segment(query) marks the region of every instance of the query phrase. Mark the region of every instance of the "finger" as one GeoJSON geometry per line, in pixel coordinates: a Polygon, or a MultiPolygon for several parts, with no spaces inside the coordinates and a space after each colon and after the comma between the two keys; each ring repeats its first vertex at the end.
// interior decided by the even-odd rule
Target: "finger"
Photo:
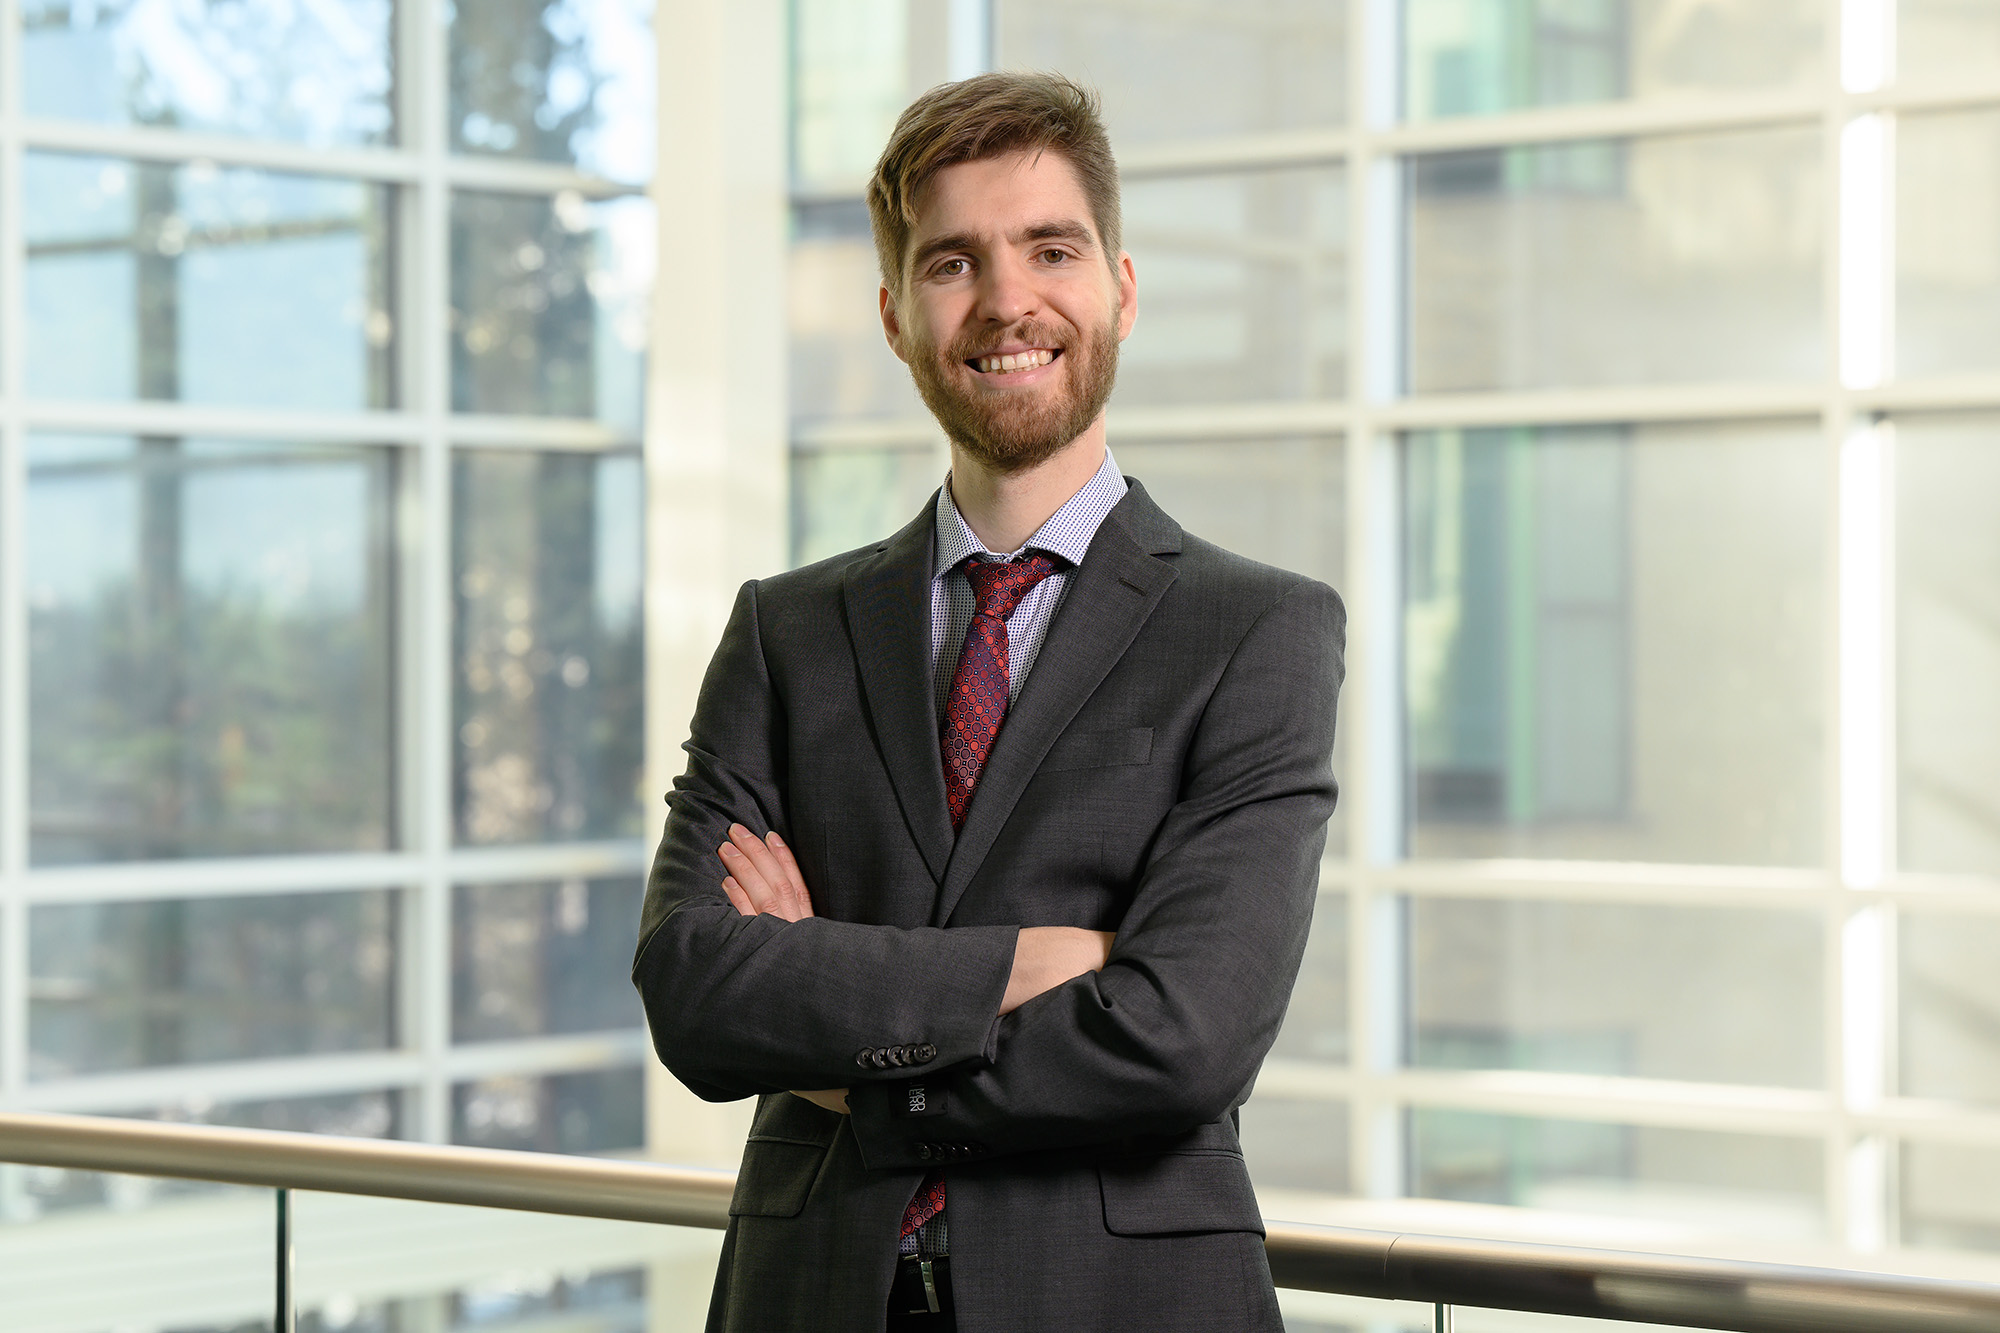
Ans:
{"type": "Polygon", "coordinates": [[[767,836],[766,842],[786,879],[794,896],[795,903],[804,917],[813,915],[810,893],[792,852],[775,830],[767,836]]]}
{"type": "MultiPolygon", "coordinates": [[[[747,828],[737,823],[730,828],[731,842],[741,856],[752,866],[772,895],[788,907],[797,908],[791,886],[782,866],[765,843],[747,828]]],[[[731,870],[741,875],[741,868],[732,862],[731,870]]]]}
{"type": "Polygon", "coordinates": [[[732,844],[724,844],[717,851],[728,873],[735,878],[756,912],[771,911],[781,905],[782,900],[777,891],[745,856],[732,844]]]}
{"type": "Polygon", "coordinates": [[[730,902],[742,915],[753,916],[758,914],[750,899],[732,875],[725,878],[722,884],[723,889],[730,902]]]}

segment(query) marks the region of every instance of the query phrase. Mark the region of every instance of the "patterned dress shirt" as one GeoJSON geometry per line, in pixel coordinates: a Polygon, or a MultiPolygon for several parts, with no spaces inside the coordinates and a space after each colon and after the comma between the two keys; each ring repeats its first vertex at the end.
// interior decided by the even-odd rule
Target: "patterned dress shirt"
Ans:
{"type": "MultiPolygon", "coordinates": [[[[944,718],[953,675],[975,610],[975,597],[961,565],[970,556],[996,561],[1015,558],[1031,548],[1060,556],[1070,567],[1080,564],[1102,521],[1129,489],[1108,448],[1099,470],[1014,552],[996,553],[987,550],[957,511],[948,478],[937,499],[931,585],[932,665],[934,688],[934,723],[944,718]]],[[[1024,597],[1008,621],[1009,703],[1015,701],[1036,659],[1072,573],[1067,566],[1044,579],[1024,597]]]]}

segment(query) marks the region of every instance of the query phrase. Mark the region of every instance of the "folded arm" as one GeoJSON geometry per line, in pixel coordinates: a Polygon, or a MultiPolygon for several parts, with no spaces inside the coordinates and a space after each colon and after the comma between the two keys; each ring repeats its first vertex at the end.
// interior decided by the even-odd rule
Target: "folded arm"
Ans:
{"type": "Polygon", "coordinates": [[[1041,995],[1000,1021],[990,1062],[855,1088],[849,1103],[858,1144],[871,1169],[922,1166],[943,1146],[955,1160],[1186,1133],[1239,1105],[1278,1031],[1302,956],[1317,890],[1318,864],[1335,795],[1330,761],[1345,617],[1331,589],[1305,583],[1267,610],[1242,640],[1213,692],[1186,757],[1181,797],[1164,822],[1106,965],[1041,995]],[[923,1084],[923,1097],[908,1095],[913,1079],[923,1084]]]}
{"type": "Polygon", "coordinates": [[[699,1096],[719,1101],[792,1088],[836,1087],[849,1081],[899,1079],[908,1069],[862,1062],[864,1051],[922,1045],[934,1052],[923,1067],[934,1070],[989,1057],[996,1016],[1010,979],[1017,927],[903,929],[805,916],[793,922],[771,913],[742,915],[723,887],[717,853],[733,823],[772,832],[788,825],[782,790],[786,742],[783,711],[764,662],[754,582],[744,586],[706,676],[687,743],[688,767],[669,796],[669,817],[650,878],[634,972],[660,1059],[699,1096]]]}

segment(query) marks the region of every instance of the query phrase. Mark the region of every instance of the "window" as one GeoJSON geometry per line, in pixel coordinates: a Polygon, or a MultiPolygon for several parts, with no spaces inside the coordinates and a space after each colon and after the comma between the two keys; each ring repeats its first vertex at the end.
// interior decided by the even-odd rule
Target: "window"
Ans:
{"type": "MultiPolygon", "coordinates": [[[[640,799],[643,372],[653,271],[653,46],[651,0],[163,5],[29,0],[1,50],[22,107],[0,150],[23,189],[0,202],[21,249],[17,282],[0,283],[0,321],[20,343],[0,376],[0,1105],[108,1111],[586,1152],[641,1144],[643,1024],[625,976],[651,831],[640,799]]],[[[58,1205],[68,1187],[4,1176],[0,1214],[58,1205]]]]}
{"type": "Polygon", "coordinates": [[[907,522],[945,473],[943,444],[880,341],[861,183],[900,106],[926,86],[985,67],[1059,69],[1099,87],[1124,176],[1125,225],[1143,296],[1108,423],[1116,456],[1191,532],[1331,582],[1348,596],[1350,657],[1336,770],[1343,784],[1303,977],[1242,1129],[1267,1212],[1318,1222],[1454,1231],[1477,1223],[1440,1209],[1465,1200],[1534,1209],[1518,1226],[1564,1236],[1562,1213],[1684,1225],[1691,1246],[1738,1238],[1993,1249],[2000,1226],[1990,1198],[1995,994],[1985,976],[1999,875],[1996,452],[1997,25],[1983,6],[1938,0],[1828,6],[1813,0],[1400,0],[1394,3],[959,5],[943,30],[927,8],[878,0],[869,26],[823,30],[796,5],[792,290],[794,559],[854,548],[907,522]]]}

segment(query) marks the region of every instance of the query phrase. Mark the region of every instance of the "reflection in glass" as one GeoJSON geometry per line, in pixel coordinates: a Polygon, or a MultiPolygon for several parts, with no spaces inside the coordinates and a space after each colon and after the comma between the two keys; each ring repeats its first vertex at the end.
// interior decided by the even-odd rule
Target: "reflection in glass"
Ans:
{"type": "Polygon", "coordinates": [[[1240,1133],[1243,1150],[1255,1187],[1267,1213],[1287,1216],[1281,1196],[1289,1191],[1341,1195],[1351,1192],[1348,1109],[1344,1103],[1281,1097],[1260,1093],[1252,1097],[1240,1110],[1240,1133]]]}
{"type": "Polygon", "coordinates": [[[1408,0],[1402,5],[1405,113],[1414,119],[1484,114],[1531,107],[1651,97],[1809,87],[1817,77],[1822,57],[1825,6],[1811,0],[1572,0],[1408,0]]]}
{"type": "Polygon", "coordinates": [[[1403,642],[1410,852],[1427,858],[1508,855],[1758,864],[1816,864],[1821,855],[1823,472],[1818,434],[1810,425],[1655,425],[1425,431],[1404,437],[1403,642]]]}
{"type": "Polygon", "coordinates": [[[1910,114],[1899,117],[1896,126],[1896,373],[1905,376],[1990,372],[2000,361],[2000,110],[1946,114],[1910,114]]]}
{"type": "Polygon", "coordinates": [[[1406,1113],[1412,1196],[1522,1206],[1574,1214],[1653,1219],[1668,1217],[1720,1234],[1795,1241],[1819,1240],[1825,1227],[1822,1146],[1810,1139],[1514,1116],[1419,1107],[1406,1113]]]}
{"type": "Polygon", "coordinates": [[[551,884],[461,885],[455,889],[453,915],[453,1041],[467,1042],[643,1027],[638,998],[627,978],[643,885],[636,877],[588,881],[578,878],[551,884]]]}
{"type": "Polygon", "coordinates": [[[1304,1060],[1339,1065],[1349,1060],[1348,921],[1346,896],[1322,892],[1319,896],[1303,961],[1283,1024],[1270,1056],[1275,1060],[1304,1060]]]}
{"type": "Polygon", "coordinates": [[[1101,91],[1106,123],[1114,146],[1196,137],[1341,125],[1347,114],[1347,0],[1197,0],[1169,5],[1135,5],[1114,0],[1075,0],[1059,7],[1019,0],[995,0],[995,32],[1001,68],[1061,71],[1101,91]]]}
{"type": "Polygon", "coordinates": [[[192,162],[182,166],[30,152],[23,165],[27,322],[34,333],[25,346],[27,391],[42,398],[173,400],[231,405],[346,410],[394,406],[393,187],[192,162]]]}
{"type": "Polygon", "coordinates": [[[636,1149],[644,1145],[643,1071],[619,1068],[539,1077],[508,1075],[453,1086],[452,1142],[474,1146],[548,1152],[589,1153],[636,1149]]]}
{"type": "Polygon", "coordinates": [[[451,145],[456,151],[568,164],[617,181],[643,185],[653,174],[656,44],[652,30],[653,0],[447,0],[444,8],[450,22],[448,119],[451,145]]]}
{"type": "Polygon", "coordinates": [[[387,1048],[395,1042],[393,990],[397,950],[395,892],[377,891],[35,906],[29,912],[29,1057],[31,1078],[52,1079],[99,1071],[387,1048]]]}
{"type": "Polygon", "coordinates": [[[146,438],[42,435],[30,437],[24,551],[29,616],[30,852],[36,864],[234,854],[382,849],[393,839],[390,717],[393,455],[385,449],[146,438]]]}
{"type": "Polygon", "coordinates": [[[235,3],[179,4],[142,0],[21,0],[23,108],[28,116],[242,134],[322,145],[369,145],[389,142],[392,129],[392,0],[325,0],[303,5],[286,0],[239,0],[235,3]]]}
{"type": "Polygon", "coordinates": [[[639,833],[642,681],[641,585],[643,500],[638,456],[462,450],[454,463],[454,806],[458,841],[473,844],[519,843],[628,836],[639,833]]]}
{"type": "Polygon", "coordinates": [[[451,221],[452,404],[456,411],[587,417],[634,432],[639,428],[654,248],[653,209],[640,197],[588,202],[572,192],[547,197],[460,192],[453,195],[451,221]]]}
{"type": "Polygon", "coordinates": [[[934,447],[877,449],[835,449],[794,452],[791,475],[793,564],[802,565],[875,542],[896,532],[926,510],[948,470],[934,447]]]}
{"type": "Polygon", "coordinates": [[[1817,1088],[1823,1082],[1822,927],[1818,914],[1746,909],[1547,901],[1459,900],[1418,896],[1408,900],[1411,1024],[1409,1063],[1420,1068],[1517,1069],[1712,1082],[1817,1088]]]}
{"type": "Polygon", "coordinates": [[[1943,1143],[1907,1143],[1902,1146],[1896,1196],[1900,1217],[1899,1242],[1908,1246],[1968,1251],[2000,1251],[2000,1151],[1991,1147],[1943,1143]]]}
{"type": "Polygon", "coordinates": [[[1814,378],[1821,374],[1821,155],[1816,131],[1783,129],[1456,151],[1408,159],[1408,388],[1415,392],[1585,387],[1598,385],[1814,378]]]}
{"type": "Polygon", "coordinates": [[[2000,69],[2000,8],[1982,0],[1894,0],[1896,80],[1911,89],[1927,86],[1992,86],[1995,71],[2000,69]]]}
{"type": "Polygon", "coordinates": [[[2000,874],[2000,720],[2000,526],[1994,522],[1994,496],[2000,493],[2000,415],[1904,417],[1896,421],[1896,461],[1897,755],[1899,763],[1898,856],[1904,869],[1947,873],[2000,874]]]}
{"type": "Polygon", "coordinates": [[[929,420],[929,413],[917,395],[909,371],[888,346],[878,312],[879,268],[865,206],[857,200],[794,205],[787,288],[790,339],[788,395],[793,420],[868,417],[929,420]]]}
{"type": "Polygon", "coordinates": [[[1995,973],[1994,960],[2000,957],[2000,919],[1982,916],[1944,916],[1906,912],[1899,918],[1898,939],[1900,991],[1895,1009],[1899,1022],[1900,1093],[1913,1097],[2000,1105],[2000,974],[1995,973]]]}
{"type": "Polygon", "coordinates": [[[795,0],[791,6],[792,42],[792,169],[795,180],[851,184],[867,179],[910,95],[909,38],[911,0],[795,0]]]}
{"type": "Polygon", "coordinates": [[[1332,168],[1132,181],[1123,194],[1124,243],[1141,275],[1142,317],[1120,351],[1118,403],[1129,406],[1193,402],[1345,396],[1347,368],[1347,196],[1344,170],[1332,168]]]}

